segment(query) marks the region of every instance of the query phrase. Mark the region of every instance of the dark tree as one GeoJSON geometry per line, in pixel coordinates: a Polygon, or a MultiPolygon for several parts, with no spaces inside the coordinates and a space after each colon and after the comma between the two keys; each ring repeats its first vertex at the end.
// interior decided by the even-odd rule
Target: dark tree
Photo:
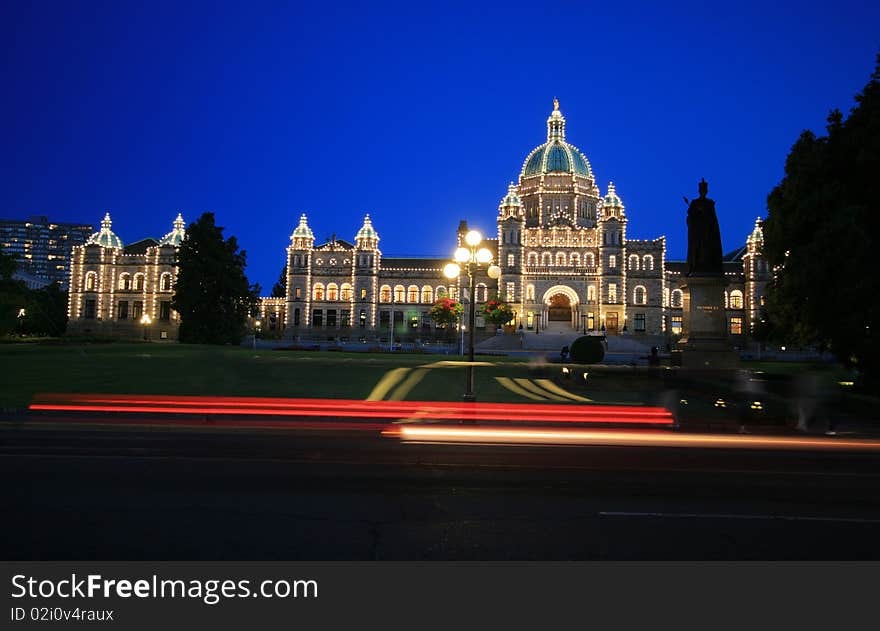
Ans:
{"type": "Polygon", "coordinates": [[[41,289],[29,291],[25,316],[21,322],[21,332],[28,335],[53,336],[57,337],[64,334],[67,323],[67,310],[68,296],[67,292],[62,291],[59,283],[55,282],[41,289]]]}
{"type": "Polygon", "coordinates": [[[810,131],[803,132],[787,157],[784,178],[768,197],[768,218],[764,227],[766,259],[775,273],[768,289],[764,332],[781,341],[830,349],[838,358],[873,378],[880,376],[880,350],[877,337],[880,312],[880,276],[876,268],[880,205],[880,60],[879,54],[875,71],[845,120],[837,109],[828,116],[827,135],[818,137],[810,131]]]}
{"type": "Polygon", "coordinates": [[[271,294],[272,297],[286,297],[287,275],[287,266],[284,266],[281,272],[278,280],[273,286],[271,294]]]}
{"type": "Polygon", "coordinates": [[[22,321],[19,317],[20,310],[27,307],[28,295],[28,290],[25,283],[12,278],[17,266],[16,259],[0,250],[0,336],[20,332],[20,326],[22,321]]]}
{"type": "Polygon", "coordinates": [[[250,286],[245,274],[246,252],[239,249],[235,237],[223,238],[223,228],[216,225],[213,213],[203,213],[196,221],[188,226],[185,238],[177,252],[177,264],[179,269],[172,306],[181,316],[180,342],[216,344],[239,344],[245,332],[247,317],[255,309],[259,288],[250,286]]]}

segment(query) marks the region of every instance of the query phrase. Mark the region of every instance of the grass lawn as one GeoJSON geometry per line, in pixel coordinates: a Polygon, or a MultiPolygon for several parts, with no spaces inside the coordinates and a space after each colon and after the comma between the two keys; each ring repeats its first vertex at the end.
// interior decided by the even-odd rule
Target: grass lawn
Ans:
{"type": "MultiPolygon", "coordinates": [[[[464,389],[465,367],[455,362],[458,356],[406,354],[254,350],[247,348],[145,343],[14,343],[0,344],[0,408],[25,408],[36,393],[167,394],[362,399],[372,398],[441,401],[460,401],[464,389]]],[[[576,379],[562,379],[562,365],[538,365],[523,357],[477,357],[489,364],[476,367],[476,389],[479,401],[588,404],[551,395],[536,398],[532,389],[554,384],[566,392],[599,403],[669,405],[671,400],[688,399],[687,409],[683,413],[702,418],[736,418],[736,410],[714,406],[717,397],[733,402],[738,395],[738,384],[712,380],[691,384],[675,382],[674,371],[624,367],[570,367],[576,379]],[[586,382],[579,378],[588,373],[586,382]]],[[[781,392],[765,399],[762,415],[779,419],[790,416],[789,396],[781,392]]],[[[806,365],[754,364],[748,368],[770,372],[800,373],[806,365]]],[[[836,367],[818,367],[823,381],[835,388],[841,373],[836,367]]],[[[858,400],[859,409],[868,407],[858,400]]]]}

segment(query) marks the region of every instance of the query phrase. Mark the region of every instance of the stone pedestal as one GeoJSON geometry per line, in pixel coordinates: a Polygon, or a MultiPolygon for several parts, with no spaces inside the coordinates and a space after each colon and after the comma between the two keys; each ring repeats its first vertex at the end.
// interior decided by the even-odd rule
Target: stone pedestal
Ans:
{"type": "Polygon", "coordinates": [[[723,295],[726,284],[723,275],[709,275],[689,276],[682,279],[680,285],[683,295],[682,337],[678,343],[681,354],[681,364],[683,368],[696,369],[730,369],[739,367],[739,355],[732,348],[728,338],[726,315],[723,295]]]}

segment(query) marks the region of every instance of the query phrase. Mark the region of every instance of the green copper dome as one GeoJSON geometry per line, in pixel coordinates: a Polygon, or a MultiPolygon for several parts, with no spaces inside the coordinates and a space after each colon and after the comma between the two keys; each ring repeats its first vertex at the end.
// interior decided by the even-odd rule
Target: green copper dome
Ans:
{"type": "Polygon", "coordinates": [[[173,230],[164,236],[160,241],[160,245],[171,245],[177,247],[179,247],[185,237],[185,223],[181,213],[179,213],[173,224],[173,230]]]}
{"type": "Polygon", "coordinates": [[[364,223],[356,235],[356,239],[373,239],[378,240],[379,236],[372,224],[369,214],[365,215],[364,223]]]}
{"type": "Polygon", "coordinates": [[[301,238],[314,239],[314,235],[307,223],[307,218],[305,214],[302,214],[299,224],[292,234],[290,239],[301,238]]]}
{"type": "Polygon", "coordinates": [[[507,195],[502,200],[498,208],[513,207],[522,207],[523,205],[521,200],[517,194],[515,185],[510,182],[507,195]]]}
{"type": "Polygon", "coordinates": [[[101,223],[101,230],[91,235],[85,245],[90,245],[95,244],[103,247],[123,249],[123,241],[111,230],[112,222],[108,211],[101,223]]]}
{"type": "Polygon", "coordinates": [[[615,187],[613,182],[609,182],[607,195],[603,199],[604,206],[613,207],[618,207],[623,208],[624,206],[621,198],[617,195],[615,187]]]}
{"type": "Polygon", "coordinates": [[[521,177],[530,177],[550,173],[568,173],[592,178],[592,172],[588,161],[578,148],[565,141],[565,129],[566,121],[559,109],[558,100],[554,99],[554,109],[547,121],[547,142],[534,149],[527,157],[524,162],[521,177]]]}

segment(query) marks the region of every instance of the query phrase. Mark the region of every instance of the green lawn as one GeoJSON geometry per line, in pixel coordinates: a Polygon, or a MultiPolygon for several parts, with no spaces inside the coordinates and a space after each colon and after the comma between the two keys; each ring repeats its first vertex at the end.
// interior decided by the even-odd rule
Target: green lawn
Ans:
{"type": "MultiPolygon", "coordinates": [[[[37,393],[171,394],[366,399],[373,393],[376,398],[441,401],[460,401],[464,389],[465,367],[443,363],[460,359],[456,356],[439,355],[253,350],[245,348],[143,343],[14,343],[0,344],[0,364],[4,378],[0,382],[0,408],[25,408],[37,393]]],[[[537,400],[522,391],[551,382],[569,393],[600,403],[667,405],[673,400],[688,399],[686,414],[698,417],[737,418],[735,409],[715,407],[717,397],[731,402],[743,396],[739,384],[710,379],[695,383],[676,382],[674,371],[624,367],[570,367],[573,379],[563,378],[560,364],[538,365],[526,358],[478,357],[490,364],[476,368],[476,388],[479,401],[584,404],[550,396],[537,400]]],[[[782,420],[791,415],[788,394],[780,390],[766,394],[761,415],[782,420]]],[[[748,367],[774,374],[787,368],[790,374],[806,370],[805,365],[772,365],[765,363],[748,367]]],[[[828,386],[841,391],[836,381],[844,374],[834,367],[817,368],[828,386]]],[[[850,395],[847,400],[857,405],[859,414],[878,409],[875,401],[863,402],[850,395]]]]}

